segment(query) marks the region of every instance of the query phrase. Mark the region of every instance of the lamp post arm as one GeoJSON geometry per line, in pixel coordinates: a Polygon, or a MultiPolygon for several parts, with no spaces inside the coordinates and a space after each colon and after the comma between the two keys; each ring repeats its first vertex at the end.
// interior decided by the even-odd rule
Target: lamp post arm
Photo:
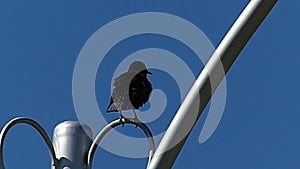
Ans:
{"type": "Polygon", "coordinates": [[[242,50],[256,30],[277,2],[277,0],[251,0],[225,36],[209,60],[200,74],[178,110],[160,142],[150,163],[149,169],[167,169],[171,168],[178,155],[181,150],[193,127],[196,123],[202,112],[218,86],[242,50]]]}
{"type": "Polygon", "coordinates": [[[1,131],[0,136],[0,169],[5,169],[3,158],[3,151],[4,141],[7,134],[10,129],[14,126],[22,123],[27,124],[35,128],[45,141],[52,159],[52,165],[56,167],[58,165],[58,161],[55,154],[54,148],[52,144],[51,140],[44,129],[43,129],[41,125],[40,125],[35,121],[31,119],[23,117],[18,117],[13,119],[6,124],[1,131]]]}

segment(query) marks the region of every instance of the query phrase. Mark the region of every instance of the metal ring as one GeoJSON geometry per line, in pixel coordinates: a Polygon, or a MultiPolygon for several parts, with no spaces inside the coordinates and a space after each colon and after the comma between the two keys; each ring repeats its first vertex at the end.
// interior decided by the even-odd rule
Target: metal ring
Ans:
{"type": "Polygon", "coordinates": [[[56,157],[54,148],[52,144],[51,140],[44,129],[43,129],[41,125],[38,124],[38,123],[31,119],[23,117],[18,117],[13,119],[6,124],[1,131],[0,136],[0,169],[4,169],[3,152],[3,146],[5,137],[9,130],[11,128],[15,125],[17,124],[24,123],[29,125],[36,129],[42,137],[46,143],[53,162],[53,166],[57,167],[58,161],[56,157]]]}
{"type": "Polygon", "coordinates": [[[150,130],[144,123],[140,122],[136,122],[134,119],[130,118],[123,118],[121,119],[115,120],[106,125],[98,134],[95,138],[89,150],[87,158],[87,168],[90,169],[91,169],[92,165],[92,161],[96,150],[99,144],[106,134],[112,129],[117,126],[125,124],[133,124],[137,126],[143,130],[148,139],[149,144],[150,148],[149,156],[148,161],[147,168],[149,164],[155,151],[155,146],[153,138],[153,136],[150,130]]]}

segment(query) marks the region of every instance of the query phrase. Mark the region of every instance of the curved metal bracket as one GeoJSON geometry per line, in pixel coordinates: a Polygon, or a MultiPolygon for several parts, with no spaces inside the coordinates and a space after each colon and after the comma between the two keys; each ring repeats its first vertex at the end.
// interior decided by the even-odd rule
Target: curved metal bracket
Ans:
{"type": "Polygon", "coordinates": [[[36,129],[42,137],[46,143],[48,147],[52,160],[53,164],[51,165],[55,166],[55,169],[58,165],[58,161],[55,154],[54,148],[52,144],[51,140],[44,129],[38,123],[31,119],[23,117],[18,117],[13,119],[6,124],[1,131],[0,136],[0,168],[2,169],[6,168],[4,167],[3,154],[3,146],[5,137],[9,130],[11,128],[15,125],[17,124],[24,123],[29,125],[36,129]]]}
{"type": "Polygon", "coordinates": [[[91,169],[92,165],[92,161],[96,150],[99,144],[106,134],[112,129],[117,126],[126,124],[133,124],[137,126],[143,130],[148,139],[149,144],[150,148],[149,156],[148,161],[147,168],[149,164],[155,151],[155,146],[153,138],[153,136],[150,130],[144,123],[140,122],[136,122],[134,119],[130,118],[123,118],[121,119],[120,119],[113,121],[104,127],[98,134],[94,140],[89,150],[87,158],[87,168],[90,169],[91,169]]]}

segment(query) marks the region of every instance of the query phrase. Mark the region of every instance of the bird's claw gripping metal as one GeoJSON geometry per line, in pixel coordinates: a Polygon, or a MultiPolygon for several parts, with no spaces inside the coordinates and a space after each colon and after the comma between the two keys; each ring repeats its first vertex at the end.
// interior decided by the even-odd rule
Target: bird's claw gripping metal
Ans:
{"type": "Polygon", "coordinates": [[[120,111],[120,119],[119,119],[122,124],[122,127],[124,127],[125,122],[125,118],[120,111]]]}
{"type": "Polygon", "coordinates": [[[134,112],[133,110],[134,116],[133,118],[128,118],[124,117],[121,111],[120,112],[120,118],[119,119],[120,123],[122,123],[123,128],[125,124],[125,123],[129,121],[131,121],[131,123],[135,124],[135,128],[137,128],[137,125],[140,123],[142,123],[139,119],[136,113],[135,114],[135,110],[134,112]]]}
{"type": "Polygon", "coordinates": [[[135,126],[136,129],[137,127],[137,123],[142,123],[138,118],[136,115],[133,119],[133,122],[136,123],[135,126]]]}

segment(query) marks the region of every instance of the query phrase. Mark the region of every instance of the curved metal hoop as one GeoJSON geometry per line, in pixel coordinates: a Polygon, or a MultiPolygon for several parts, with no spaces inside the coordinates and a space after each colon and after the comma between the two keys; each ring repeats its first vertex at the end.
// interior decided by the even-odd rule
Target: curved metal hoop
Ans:
{"type": "Polygon", "coordinates": [[[6,124],[1,131],[0,136],[0,168],[2,169],[6,168],[4,167],[3,154],[3,146],[5,137],[9,130],[11,128],[15,125],[17,124],[24,123],[29,125],[36,129],[42,137],[46,143],[50,153],[53,163],[52,165],[54,165],[56,169],[58,162],[58,161],[56,157],[54,148],[52,144],[51,140],[44,129],[38,123],[31,119],[23,117],[18,117],[13,119],[6,124]]]}
{"type": "Polygon", "coordinates": [[[144,123],[140,122],[135,122],[134,119],[130,118],[123,118],[121,119],[120,119],[113,121],[104,127],[98,134],[94,140],[89,150],[87,158],[87,168],[90,169],[91,169],[92,165],[92,161],[96,150],[99,144],[106,134],[112,129],[117,126],[125,124],[133,124],[137,126],[143,130],[148,139],[149,147],[150,145],[150,149],[148,161],[147,167],[148,166],[150,162],[155,151],[155,146],[153,138],[153,136],[150,130],[144,123]]]}

